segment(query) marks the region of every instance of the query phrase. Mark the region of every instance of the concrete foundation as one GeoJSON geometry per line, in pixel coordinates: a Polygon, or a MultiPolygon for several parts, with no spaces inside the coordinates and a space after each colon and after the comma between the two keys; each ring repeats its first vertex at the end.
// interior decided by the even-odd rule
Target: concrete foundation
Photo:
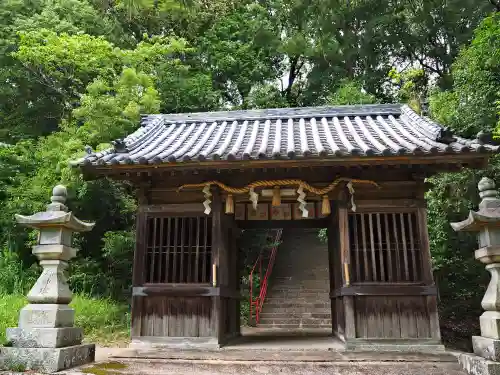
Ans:
{"type": "Polygon", "coordinates": [[[436,341],[416,340],[365,340],[349,339],[344,344],[345,351],[366,352],[390,352],[413,353],[445,353],[445,346],[436,341]]]}

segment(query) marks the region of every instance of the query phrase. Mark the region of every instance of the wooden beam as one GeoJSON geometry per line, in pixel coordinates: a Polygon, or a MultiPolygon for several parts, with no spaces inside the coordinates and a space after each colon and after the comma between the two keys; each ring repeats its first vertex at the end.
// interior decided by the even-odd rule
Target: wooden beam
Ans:
{"type": "Polygon", "coordinates": [[[247,229],[270,228],[284,228],[282,229],[291,228],[328,228],[328,219],[324,218],[320,219],[289,220],[249,220],[235,221],[237,227],[241,229],[247,229]]]}
{"type": "Polygon", "coordinates": [[[135,297],[151,297],[155,296],[176,297],[213,297],[217,296],[236,299],[240,299],[241,297],[240,293],[236,290],[225,287],[213,287],[208,285],[172,284],[156,284],[152,285],[147,285],[140,287],[133,287],[132,294],[135,297]]]}
{"type": "Polygon", "coordinates": [[[332,166],[349,166],[400,165],[404,166],[419,165],[442,164],[443,166],[464,165],[470,164],[480,166],[484,164],[493,154],[469,153],[461,153],[456,155],[413,155],[358,157],[312,158],[307,158],[300,160],[274,160],[258,160],[260,159],[229,161],[224,160],[199,162],[197,161],[177,163],[164,163],[156,165],[130,164],[125,165],[95,166],[85,166],[80,169],[87,174],[104,174],[111,171],[119,171],[122,173],[135,173],[142,170],[147,171],[155,170],[155,172],[163,169],[171,171],[181,170],[198,170],[209,169],[213,170],[234,169],[241,169],[297,167],[332,166]]]}
{"type": "Polygon", "coordinates": [[[433,285],[397,285],[399,284],[385,285],[380,284],[378,285],[359,285],[345,286],[337,289],[331,293],[331,298],[336,298],[342,296],[437,296],[437,288],[433,285]]]}
{"type": "Polygon", "coordinates": [[[171,204],[145,205],[141,205],[139,208],[140,212],[144,212],[152,214],[159,214],[163,213],[168,214],[174,214],[177,216],[199,216],[204,215],[204,207],[201,201],[200,203],[193,203],[171,204]]]}

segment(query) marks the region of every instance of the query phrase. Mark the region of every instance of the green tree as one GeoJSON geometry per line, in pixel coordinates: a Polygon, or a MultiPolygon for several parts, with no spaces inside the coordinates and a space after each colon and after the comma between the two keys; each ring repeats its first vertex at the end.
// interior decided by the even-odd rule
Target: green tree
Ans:
{"type": "MultiPolygon", "coordinates": [[[[442,315],[446,318],[443,329],[446,334],[460,325],[465,325],[469,331],[465,330],[466,335],[470,335],[471,326],[477,329],[477,316],[480,312],[480,299],[482,294],[477,292],[477,286],[486,287],[488,276],[484,269],[473,257],[473,252],[477,247],[476,238],[470,234],[454,233],[448,223],[466,218],[468,210],[477,208],[478,201],[477,184],[482,176],[488,176],[496,180],[500,170],[499,157],[492,157],[488,169],[479,171],[466,170],[462,172],[437,176],[429,180],[434,185],[427,196],[429,211],[429,230],[433,260],[438,278],[443,281],[440,285],[440,292],[443,303],[442,315]]],[[[431,115],[440,122],[453,128],[457,133],[474,138],[478,132],[488,132],[494,130],[498,117],[495,101],[499,99],[500,85],[499,45],[500,31],[500,14],[496,13],[484,19],[475,32],[473,41],[461,51],[452,67],[453,86],[451,90],[433,93],[430,98],[431,115]]]]}

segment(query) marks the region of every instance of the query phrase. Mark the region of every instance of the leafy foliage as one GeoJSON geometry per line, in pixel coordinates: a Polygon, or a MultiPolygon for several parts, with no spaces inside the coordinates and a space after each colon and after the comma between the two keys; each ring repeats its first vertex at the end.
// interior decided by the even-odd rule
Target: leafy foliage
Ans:
{"type": "MultiPolygon", "coordinates": [[[[473,286],[485,287],[489,278],[483,267],[473,259],[472,253],[477,247],[474,235],[453,233],[448,222],[462,220],[467,214],[468,210],[476,208],[478,203],[477,184],[483,175],[496,179],[500,170],[499,157],[493,157],[487,170],[477,171],[466,170],[460,173],[442,175],[432,178],[433,187],[428,194],[429,210],[429,229],[432,252],[437,277],[443,281],[440,286],[441,298],[446,301],[442,315],[450,322],[474,322],[470,324],[477,330],[477,316],[480,312],[480,299],[483,293],[477,293],[473,286]]],[[[452,90],[433,93],[430,98],[431,113],[435,119],[464,135],[474,137],[479,131],[493,131],[498,120],[498,115],[495,103],[500,92],[500,75],[498,55],[500,32],[500,14],[492,14],[483,21],[476,31],[472,43],[463,48],[454,64],[451,73],[453,80],[452,90]]]]}

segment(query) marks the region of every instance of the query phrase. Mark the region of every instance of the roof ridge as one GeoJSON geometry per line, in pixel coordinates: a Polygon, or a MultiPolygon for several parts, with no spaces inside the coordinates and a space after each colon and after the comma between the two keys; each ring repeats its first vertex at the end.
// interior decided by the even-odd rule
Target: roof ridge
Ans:
{"type": "Polygon", "coordinates": [[[231,121],[240,120],[262,120],[284,118],[284,117],[295,119],[317,117],[315,118],[346,116],[355,116],[401,114],[401,104],[366,104],[364,105],[352,105],[332,106],[310,107],[277,108],[265,109],[234,110],[224,111],[199,112],[183,113],[161,114],[143,115],[141,119],[146,120],[160,117],[165,123],[180,122],[195,122],[200,121],[207,122],[219,120],[231,121]]]}

